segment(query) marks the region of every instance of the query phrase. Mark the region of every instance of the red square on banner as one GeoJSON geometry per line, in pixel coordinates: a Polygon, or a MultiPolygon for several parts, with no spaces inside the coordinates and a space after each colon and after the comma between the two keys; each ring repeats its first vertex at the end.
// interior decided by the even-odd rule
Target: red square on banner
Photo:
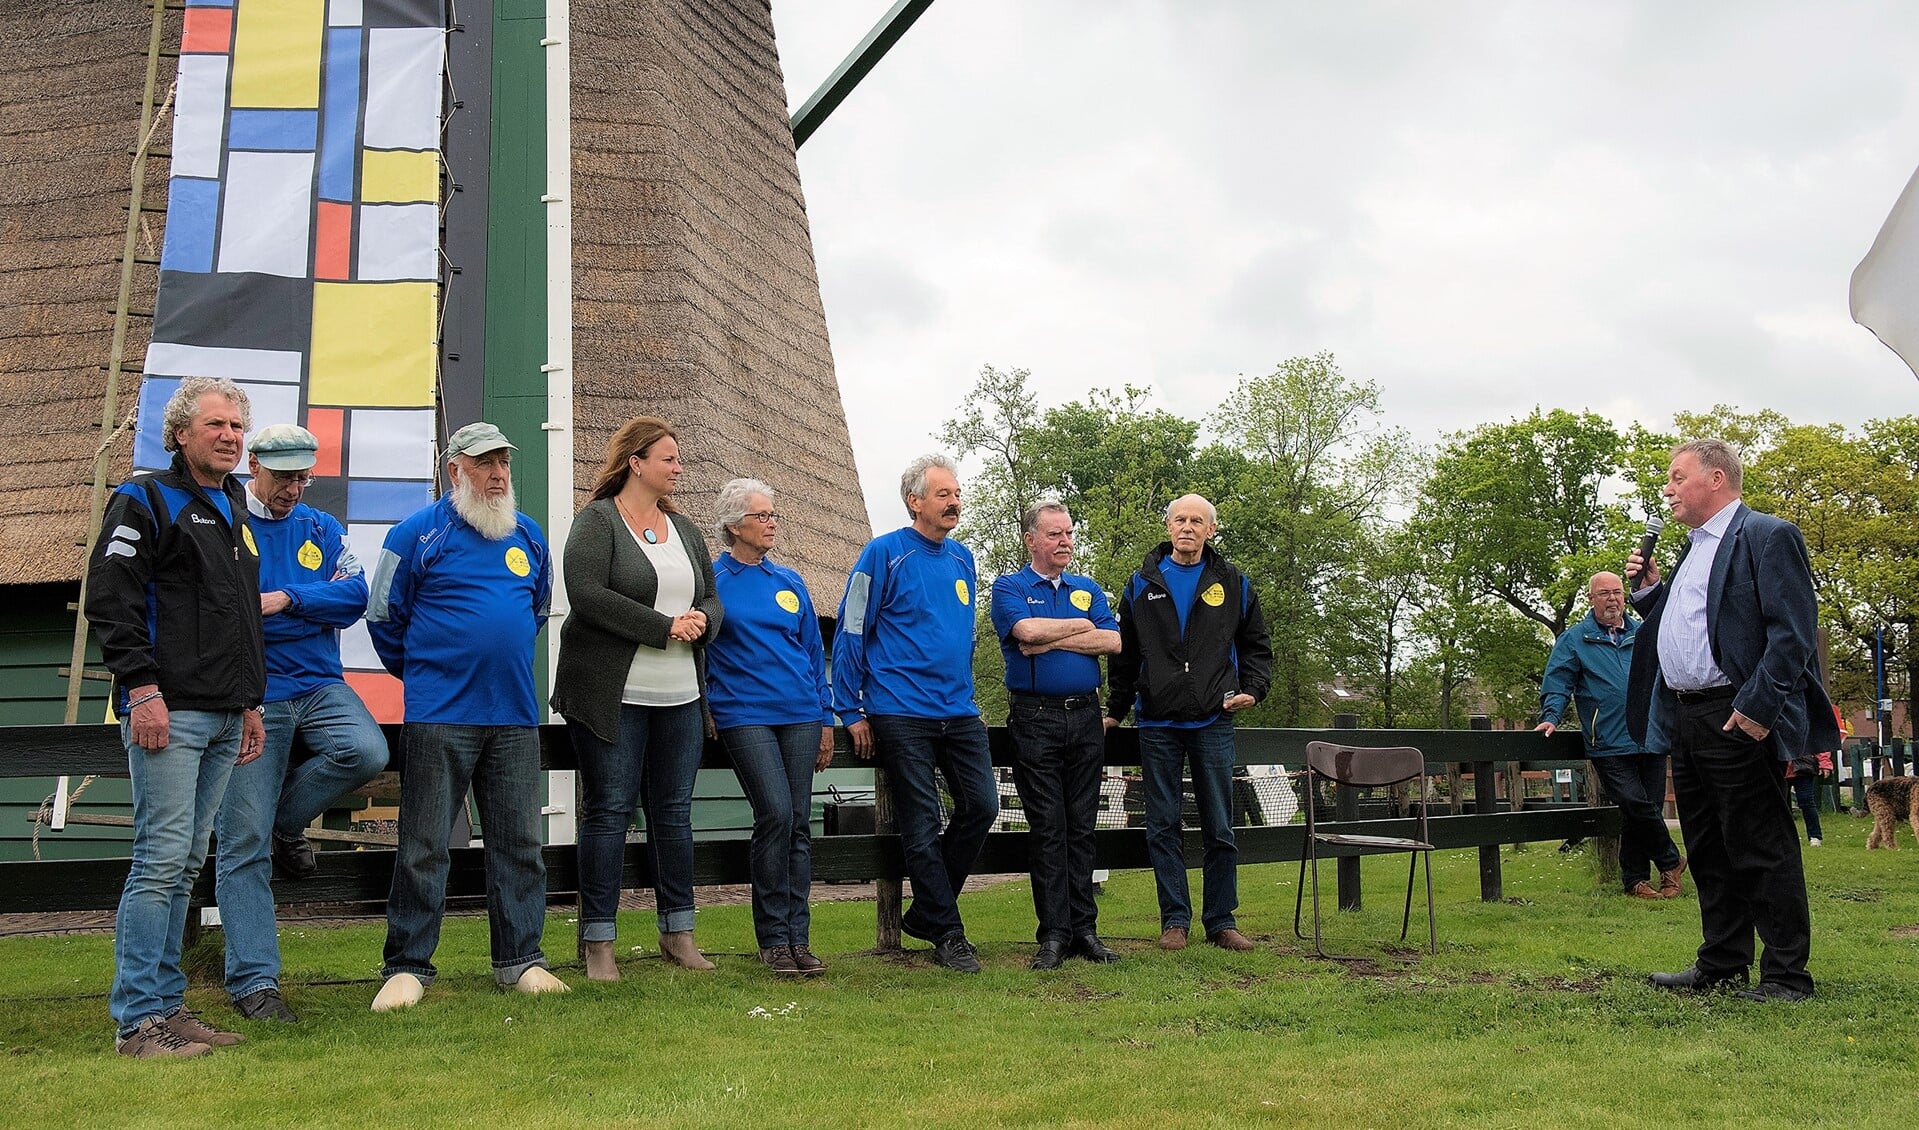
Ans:
{"type": "Polygon", "coordinates": [[[227,53],[231,48],[232,10],[227,8],[189,7],[184,14],[184,29],[181,49],[182,53],[227,53]]]}
{"type": "Polygon", "coordinates": [[[336,408],[309,408],[305,427],[320,441],[316,464],[311,472],[316,477],[337,477],[341,475],[343,438],[344,410],[336,408]]]}
{"type": "Polygon", "coordinates": [[[344,680],[361,698],[376,721],[383,723],[401,723],[404,719],[404,704],[402,683],[388,673],[349,670],[344,672],[344,680]]]}
{"type": "Polygon", "coordinates": [[[314,277],[321,280],[344,281],[350,278],[353,208],[350,204],[322,201],[317,203],[314,261],[314,277]]]}

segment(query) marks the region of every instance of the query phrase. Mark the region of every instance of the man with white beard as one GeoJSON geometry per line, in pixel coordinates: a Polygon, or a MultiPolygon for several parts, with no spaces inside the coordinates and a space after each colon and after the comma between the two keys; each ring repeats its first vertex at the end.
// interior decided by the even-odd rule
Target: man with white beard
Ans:
{"type": "Polygon", "coordinates": [[[548,546],[537,523],[517,511],[510,476],[512,445],[494,424],[479,422],[458,429],[447,443],[450,492],[388,532],[374,577],[366,620],[373,644],[387,670],[404,682],[399,842],[389,902],[382,986],[371,1007],[380,1012],[417,1004],[437,972],[432,962],[444,911],[451,823],[470,786],[478,800],[487,879],[492,965],[497,984],[529,993],[567,990],[549,971],[541,947],[546,891],[541,846],[538,724],[540,720],[532,662],[534,638],[548,616],[552,580],[548,546]]]}

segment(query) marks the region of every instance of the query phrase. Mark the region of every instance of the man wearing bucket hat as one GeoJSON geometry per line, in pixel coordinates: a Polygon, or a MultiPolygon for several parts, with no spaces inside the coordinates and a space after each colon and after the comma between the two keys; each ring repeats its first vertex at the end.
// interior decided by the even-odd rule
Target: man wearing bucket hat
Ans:
{"type": "Polygon", "coordinates": [[[261,428],[248,444],[250,478],[245,495],[250,525],[260,549],[260,608],[263,619],[267,678],[265,700],[266,741],[260,759],[235,768],[219,813],[216,888],[226,939],[226,986],[236,1011],[246,1018],[297,1021],[279,991],[280,957],[271,880],[274,869],[290,880],[311,877],[318,865],[303,831],[337,797],[358,787],[385,768],[389,752],[383,735],[357,694],[344,681],[338,632],[362,618],[368,599],[367,581],[337,519],[300,501],[317,462],[319,442],[311,432],[290,423],[261,428]],[[296,745],[312,754],[297,765],[289,765],[296,745]]]}
{"type": "Polygon", "coordinates": [[[453,813],[471,788],[478,802],[484,848],[493,971],[498,985],[529,993],[567,990],[549,971],[540,945],[546,902],[541,830],[538,724],[542,718],[533,676],[533,640],[548,616],[552,578],[548,546],[537,523],[516,510],[510,472],[513,446],[493,424],[478,422],[453,432],[446,450],[450,491],[389,531],[375,571],[367,617],[371,640],[386,669],[405,683],[399,845],[389,901],[382,988],[371,1006],[381,1012],[416,1004],[437,973],[432,961],[444,912],[453,813]]]}

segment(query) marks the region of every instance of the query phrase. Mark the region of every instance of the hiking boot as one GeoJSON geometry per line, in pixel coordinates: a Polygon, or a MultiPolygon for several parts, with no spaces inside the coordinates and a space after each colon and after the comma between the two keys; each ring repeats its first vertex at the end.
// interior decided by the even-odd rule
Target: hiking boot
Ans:
{"type": "Polygon", "coordinates": [[[244,1037],[237,1033],[222,1031],[205,1023],[183,1006],[163,1021],[166,1027],[185,1040],[215,1047],[233,1046],[244,1041],[244,1037]]]}
{"type": "Polygon", "coordinates": [[[936,944],[933,950],[933,959],[936,964],[959,972],[977,974],[983,972],[975,948],[962,933],[955,933],[936,944]]]}
{"type": "Polygon", "coordinates": [[[827,970],[826,963],[814,955],[807,944],[802,943],[792,946],[793,959],[800,973],[807,976],[822,974],[827,970]]]}
{"type": "Polygon", "coordinates": [[[759,950],[759,960],[768,968],[777,974],[798,976],[801,972],[795,960],[791,947],[787,945],[776,945],[759,950]]]}
{"type": "Polygon", "coordinates": [[[316,853],[310,841],[301,833],[287,838],[276,831],[272,834],[271,857],[274,866],[286,879],[301,880],[310,878],[318,872],[316,853]]]}
{"type": "Polygon", "coordinates": [[[116,1037],[115,1045],[117,1054],[138,1058],[191,1058],[209,1053],[212,1049],[211,1045],[186,1039],[167,1026],[165,1020],[158,1016],[149,1016],[141,1021],[132,1034],[116,1037]]]}
{"type": "Polygon", "coordinates": [[[254,1020],[270,1020],[296,1024],[300,1018],[285,1004],[277,987],[268,986],[233,1001],[233,1007],[243,1018],[254,1020]]]}

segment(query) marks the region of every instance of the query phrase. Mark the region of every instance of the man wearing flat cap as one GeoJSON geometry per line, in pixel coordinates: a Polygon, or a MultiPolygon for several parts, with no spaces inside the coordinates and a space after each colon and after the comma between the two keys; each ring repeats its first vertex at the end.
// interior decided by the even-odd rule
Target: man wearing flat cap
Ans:
{"type": "Polygon", "coordinates": [[[301,501],[317,461],[319,442],[311,432],[290,423],[261,428],[248,444],[250,478],[245,494],[249,523],[260,551],[260,597],[267,677],[264,712],[266,739],[261,758],[233,770],[219,814],[216,892],[226,939],[226,986],[235,1009],[247,1019],[297,1020],[279,991],[280,958],[271,877],[274,870],[290,880],[310,877],[318,867],[303,830],[339,796],[359,787],[385,767],[389,754],[384,736],[359,697],[344,681],[338,632],[362,618],[368,599],[368,583],[337,519],[301,501]],[[311,754],[297,765],[290,764],[296,746],[311,754]]]}
{"type": "Polygon", "coordinates": [[[498,984],[525,992],[566,991],[566,986],[549,972],[540,944],[547,902],[542,847],[538,724],[541,719],[533,671],[534,639],[548,616],[552,576],[548,546],[537,523],[517,510],[509,472],[514,446],[493,424],[479,422],[453,432],[446,449],[450,490],[388,532],[375,572],[367,618],[371,640],[386,669],[404,683],[399,845],[389,901],[382,987],[371,1007],[380,1012],[416,1004],[437,973],[432,960],[443,919],[451,823],[470,786],[478,802],[484,848],[493,973],[498,984]]]}

